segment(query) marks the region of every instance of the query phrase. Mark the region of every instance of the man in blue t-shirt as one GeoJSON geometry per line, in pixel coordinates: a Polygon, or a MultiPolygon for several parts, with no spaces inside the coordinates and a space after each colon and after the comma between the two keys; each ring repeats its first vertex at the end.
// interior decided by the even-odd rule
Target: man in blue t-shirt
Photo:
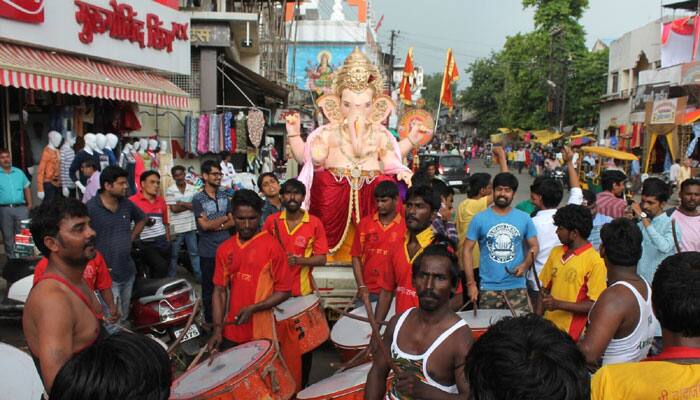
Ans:
{"type": "Polygon", "coordinates": [[[469,226],[463,251],[462,258],[466,276],[469,299],[474,303],[477,301],[481,289],[480,307],[487,309],[507,309],[509,304],[514,309],[520,311],[531,311],[527,295],[525,274],[532,263],[534,256],[538,251],[535,225],[527,214],[510,206],[518,187],[518,179],[510,173],[504,172],[495,176],[492,183],[494,200],[494,205],[475,216],[469,226]],[[480,250],[480,266],[481,288],[477,287],[472,266],[472,250],[478,241],[480,250]]]}

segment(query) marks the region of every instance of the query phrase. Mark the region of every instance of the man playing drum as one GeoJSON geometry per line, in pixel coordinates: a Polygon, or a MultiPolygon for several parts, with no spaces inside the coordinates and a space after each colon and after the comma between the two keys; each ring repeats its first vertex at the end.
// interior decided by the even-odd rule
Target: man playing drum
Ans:
{"type": "Polygon", "coordinates": [[[374,362],[368,376],[365,394],[365,399],[382,399],[385,395],[389,399],[402,399],[406,398],[435,399],[464,398],[469,391],[464,370],[466,357],[473,343],[471,331],[467,325],[449,306],[450,299],[455,297],[460,278],[458,262],[451,244],[441,243],[428,246],[417,258],[412,266],[412,280],[419,299],[419,308],[412,307],[392,318],[384,335],[384,346],[390,347],[392,360],[401,371],[392,381],[387,393],[386,380],[391,366],[381,352],[374,354],[374,362]]]}
{"type": "MultiPolygon", "coordinates": [[[[306,195],[306,188],[298,179],[289,179],[282,185],[281,192],[284,211],[271,215],[264,223],[263,229],[275,237],[277,242],[281,243],[286,253],[289,266],[292,276],[291,297],[305,296],[314,292],[314,286],[312,272],[314,266],[322,266],[326,264],[328,249],[326,234],[322,222],[316,217],[310,214],[301,207],[306,195]]],[[[312,362],[312,352],[308,352],[302,355],[302,373],[301,386],[305,387],[308,380],[312,362]]]]}
{"type": "Polygon", "coordinates": [[[102,324],[101,306],[93,291],[87,285],[83,277],[86,266],[96,256],[95,239],[95,232],[89,225],[90,220],[86,206],[76,199],[66,199],[59,197],[50,202],[45,202],[31,213],[30,230],[37,246],[48,259],[48,265],[45,272],[30,293],[23,314],[23,331],[47,391],[51,389],[55,377],[59,370],[72,355],[81,351],[108,335],[102,324]]]}
{"type": "Polygon", "coordinates": [[[351,252],[352,258],[353,270],[358,287],[358,301],[362,299],[361,295],[368,294],[370,301],[378,301],[380,290],[379,279],[389,260],[388,255],[392,248],[400,247],[405,236],[406,228],[404,218],[398,213],[397,208],[399,194],[397,185],[391,181],[385,181],[378,184],[374,190],[374,196],[377,212],[362,218],[356,230],[351,252]]]}
{"type": "Polygon", "coordinates": [[[243,189],[236,192],[232,200],[233,217],[237,233],[219,246],[216,255],[216,262],[213,280],[215,286],[212,300],[213,320],[214,329],[208,345],[211,350],[224,350],[257,339],[275,339],[273,328],[274,324],[272,308],[289,298],[291,290],[291,274],[284,251],[275,239],[267,231],[260,232],[259,223],[263,202],[254,191],[243,189]],[[228,315],[224,315],[227,287],[231,290],[228,315]]]}
{"type": "MultiPolygon", "coordinates": [[[[408,192],[405,207],[405,218],[407,229],[403,245],[394,249],[389,256],[389,261],[380,280],[381,290],[375,316],[377,321],[384,321],[390,307],[393,296],[396,296],[396,316],[413,307],[418,306],[419,300],[412,282],[411,265],[424,250],[424,249],[433,242],[435,235],[432,227],[432,223],[441,205],[440,198],[429,186],[413,186],[408,192]]],[[[450,306],[454,310],[458,310],[462,303],[460,296],[449,299],[450,306]]],[[[456,291],[461,294],[461,284],[456,291]]]]}

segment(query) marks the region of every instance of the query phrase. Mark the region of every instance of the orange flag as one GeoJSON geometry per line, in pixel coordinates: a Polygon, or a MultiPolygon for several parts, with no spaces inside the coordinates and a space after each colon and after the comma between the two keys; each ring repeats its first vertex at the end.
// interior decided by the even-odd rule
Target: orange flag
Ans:
{"type": "Polygon", "coordinates": [[[453,97],[451,85],[459,79],[459,71],[453,56],[451,47],[447,51],[445,69],[441,88],[440,101],[452,111],[453,106],[453,97]]]}
{"type": "Polygon", "coordinates": [[[404,68],[399,90],[399,97],[404,103],[409,105],[412,104],[412,98],[411,85],[410,81],[414,74],[414,69],[412,57],[413,48],[409,48],[404,68]]]}

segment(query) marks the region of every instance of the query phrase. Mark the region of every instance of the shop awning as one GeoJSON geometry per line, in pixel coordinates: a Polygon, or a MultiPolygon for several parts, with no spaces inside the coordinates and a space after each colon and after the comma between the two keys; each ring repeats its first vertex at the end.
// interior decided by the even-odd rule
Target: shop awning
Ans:
{"type": "Polygon", "coordinates": [[[7,86],[75,95],[156,105],[168,108],[188,109],[190,96],[164,77],[144,71],[95,61],[82,57],[75,56],[13,44],[0,42],[0,86],[7,86]]]}

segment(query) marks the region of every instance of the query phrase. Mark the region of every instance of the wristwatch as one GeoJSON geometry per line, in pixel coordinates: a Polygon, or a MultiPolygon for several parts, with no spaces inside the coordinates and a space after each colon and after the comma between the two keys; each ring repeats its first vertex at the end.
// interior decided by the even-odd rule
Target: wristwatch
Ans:
{"type": "Polygon", "coordinates": [[[649,218],[648,217],[648,216],[645,212],[641,211],[639,215],[641,219],[649,218]]]}

